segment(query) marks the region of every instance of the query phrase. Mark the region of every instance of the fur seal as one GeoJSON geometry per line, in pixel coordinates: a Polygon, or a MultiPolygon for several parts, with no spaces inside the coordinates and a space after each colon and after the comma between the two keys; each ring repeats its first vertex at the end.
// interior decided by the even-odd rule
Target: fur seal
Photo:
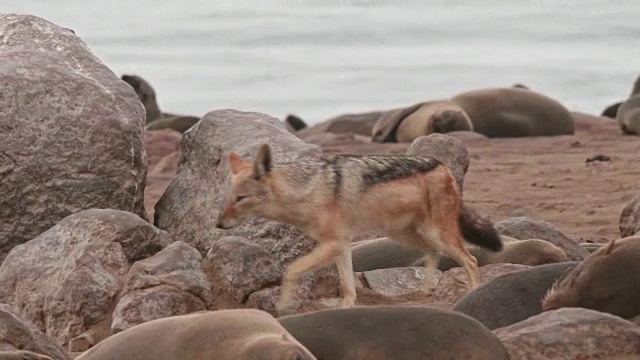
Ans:
{"type": "Polygon", "coordinates": [[[581,307],[608,313],[627,319],[640,315],[640,236],[634,236],[611,241],[591,254],[577,266],[557,280],[544,298],[542,306],[544,311],[567,307],[581,307]]]}
{"type": "Polygon", "coordinates": [[[273,359],[292,360],[315,360],[316,358],[297,340],[287,332],[273,316],[261,310],[253,309],[231,309],[229,310],[205,311],[153,320],[137,325],[104,339],[92,348],[78,357],[77,360],[108,360],[112,359],[145,360],[149,359],[160,360],[198,360],[202,359],[233,360],[273,359]]]}
{"type": "Polygon", "coordinates": [[[53,360],[51,357],[29,351],[23,350],[16,350],[14,351],[0,351],[0,360],[53,360]]]}
{"type": "Polygon", "coordinates": [[[511,86],[515,88],[528,89],[526,90],[530,89],[529,87],[521,83],[516,83],[511,86]]]}
{"type": "Polygon", "coordinates": [[[129,84],[135,91],[143,105],[146,111],[146,123],[149,123],[161,116],[161,112],[157,103],[155,90],[153,88],[145,79],[137,75],[124,74],[120,78],[129,84]]]}
{"type": "MultiPolygon", "coordinates": [[[[480,247],[469,244],[465,245],[478,262],[478,266],[482,266],[497,263],[509,263],[535,266],[543,264],[567,261],[567,257],[563,250],[547,241],[536,239],[523,240],[519,241],[505,236],[500,236],[504,248],[498,252],[493,252],[480,247]]],[[[425,265],[425,255],[422,250],[393,240],[389,238],[379,238],[360,243],[352,247],[353,271],[360,272],[389,268],[410,267],[420,267],[425,265]]],[[[438,270],[445,271],[460,265],[449,257],[442,256],[438,264],[438,270]]]]}
{"type": "Polygon", "coordinates": [[[375,142],[411,142],[421,136],[436,133],[444,133],[456,131],[473,131],[473,126],[467,114],[457,105],[447,100],[437,100],[435,101],[422,102],[402,109],[397,109],[387,112],[380,117],[372,129],[372,140],[375,142]]]}
{"type": "Polygon", "coordinates": [[[421,306],[364,306],[349,308],[322,310],[278,318],[281,324],[319,359],[344,360],[378,360],[401,359],[405,360],[452,359],[467,359],[471,360],[490,359],[495,360],[510,359],[506,349],[493,333],[476,320],[460,313],[421,306]]]}
{"type": "Polygon", "coordinates": [[[407,267],[421,259],[425,256],[424,251],[418,248],[391,239],[386,237],[360,242],[352,247],[352,253],[353,271],[360,272],[382,269],[392,268],[407,267]]]}
{"type": "Polygon", "coordinates": [[[200,120],[198,117],[173,114],[161,112],[156,99],[156,93],[152,86],[144,79],[137,75],[124,74],[120,78],[129,84],[135,91],[143,105],[146,111],[146,124],[145,129],[150,130],[156,130],[169,128],[183,133],[200,120]]]}
{"type": "Polygon", "coordinates": [[[640,93],[632,96],[622,103],[618,109],[616,114],[616,118],[623,134],[628,135],[640,135],[640,93]]]}
{"type": "MultiPolygon", "coordinates": [[[[604,109],[601,115],[615,119],[616,119],[617,115],[617,112],[619,108],[623,103],[625,101],[621,101],[610,105],[604,109]]],[[[640,76],[638,76],[635,81],[630,94],[629,97],[631,97],[635,95],[640,93],[640,76]]]]}
{"type": "Polygon", "coordinates": [[[622,102],[617,102],[606,107],[601,114],[601,116],[607,117],[615,119],[617,115],[617,112],[622,102]]]}
{"type": "Polygon", "coordinates": [[[324,133],[335,133],[339,134],[348,133],[352,133],[358,135],[370,136],[373,127],[376,122],[383,112],[379,111],[372,111],[370,112],[345,114],[334,117],[319,123],[311,127],[306,128],[299,131],[298,135],[302,137],[313,134],[324,133]]]}
{"type": "Polygon", "coordinates": [[[519,322],[542,312],[542,300],[548,290],[560,276],[580,264],[576,261],[547,264],[513,272],[493,279],[467,294],[457,301],[452,310],[466,314],[476,319],[492,330],[519,322]]]}
{"type": "MultiPolygon", "coordinates": [[[[488,264],[505,263],[518,264],[536,266],[544,264],[564,262],[568,261],[567,256],[563,250],[556,246],[546,241],[538,239],[530,239],[507,243],[503,243],[503,250],[496,252],[487,251],[479,247],[472,245],[467,246],[469,250],[476,258],[480,267],[488,264]]],[[[444,271],[460,266],[449,258],[442,258],[438,266],[439,270],[444,271]]]]}
{"type": "Polygon", "coordinates": [[[293,131],[299,131],[303,129],[308,127],[308,125],[299,117],[293,114],[289,114],[285,119],[285,124],[289,124],[287,125],[290,126],[293,131]]]}
{"type": "Polygon", "coordinates": [[[566,107],[555,100],[532,90],[512,87],[508,88],[493,88],[474,90],[461,93],[451,98],[451,102],[455,103],[468,115],[472,122],[474,131],[491,138],[502,137],[518,137],[568,135],[574,134],[574,122],[571,114],[566,107]]]}
{"type": "Polygon", "coordinates": [[[163,113],[161,117],[147,124],[145,127],[146,130],[154,130],[169,129],[177,131],[183,133],[197,123],[200,119],[196,117],[192,116],[183,116],[167,114],[163,113]]]}

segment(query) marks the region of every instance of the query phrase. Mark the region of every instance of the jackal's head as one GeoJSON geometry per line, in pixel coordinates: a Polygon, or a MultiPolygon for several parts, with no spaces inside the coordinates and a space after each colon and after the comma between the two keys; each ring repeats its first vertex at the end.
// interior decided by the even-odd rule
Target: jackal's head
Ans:
{"type": "Polygon", "coordinates": [[[216,226],[219,228],[228,229],[238,225],[243,218],[252,215],[264,215],[265,209],[268,205],[271,199],[271,192],[269,188],[272,165],[270,150],[268,144],[262,144],[253,162],[242,160],[239,154],[235,152],[228,153],[228,162],[231,172],[231,192],[220,215],[216,226]]]}

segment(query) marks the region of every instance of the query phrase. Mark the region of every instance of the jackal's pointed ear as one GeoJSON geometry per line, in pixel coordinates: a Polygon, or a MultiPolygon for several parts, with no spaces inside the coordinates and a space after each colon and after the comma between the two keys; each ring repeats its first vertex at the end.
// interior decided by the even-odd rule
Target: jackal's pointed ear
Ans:
{"type": "Polygon", "coordinates": [[[231,171],[231,173],[235,175],[236,174],[241,171],[243,161],[240,156],[237,152],[230,152],[228,155],[228,161],[231,171]]]}
{"type": "Polygon", "coordinates": [[[270,149],[268,144],[262,144],[258,152],[254,161],[254,178],[257,180],[266,174],[271,171],[272,163],[270,149]]]}

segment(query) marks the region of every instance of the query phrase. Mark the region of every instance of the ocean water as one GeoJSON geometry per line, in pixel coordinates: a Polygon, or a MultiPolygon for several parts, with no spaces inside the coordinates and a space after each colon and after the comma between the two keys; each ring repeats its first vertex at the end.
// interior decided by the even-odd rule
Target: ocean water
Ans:
{"type": "Polygon", "coordinates": [[[193,0],[171,1],[141,0],[0,0],[0,12],[33,14],[75,31],[99,58],[117,74],[138,74],[147,79],[156,90],[162,111],[201,116],[212,110],[224,108],[264,112],[280,118],[294,112],[311,124],[342,113],[392,108],[430,99],[445,98],[466,90],[522,83],[562,102],[571,110],[599,114],[605,106],[628,96],[634,80],[640,73],[640,0],[599,1],[595,0],[423,0],[302,0],[296,1],[254,0],[193,0]]]}

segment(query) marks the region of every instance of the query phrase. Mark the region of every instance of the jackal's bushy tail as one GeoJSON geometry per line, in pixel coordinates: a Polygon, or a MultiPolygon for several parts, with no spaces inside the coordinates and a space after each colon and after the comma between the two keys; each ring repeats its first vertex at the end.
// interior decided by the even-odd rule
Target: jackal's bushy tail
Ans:
{"type": "Polygon", "coordinates": [[[464,239],[469,242],[496,252],[502,250],[503,245],[498,234],[490,220],[480,215],[473,209],[466,205],[463,205],[459,220],[459,221],[464,239]]]}

